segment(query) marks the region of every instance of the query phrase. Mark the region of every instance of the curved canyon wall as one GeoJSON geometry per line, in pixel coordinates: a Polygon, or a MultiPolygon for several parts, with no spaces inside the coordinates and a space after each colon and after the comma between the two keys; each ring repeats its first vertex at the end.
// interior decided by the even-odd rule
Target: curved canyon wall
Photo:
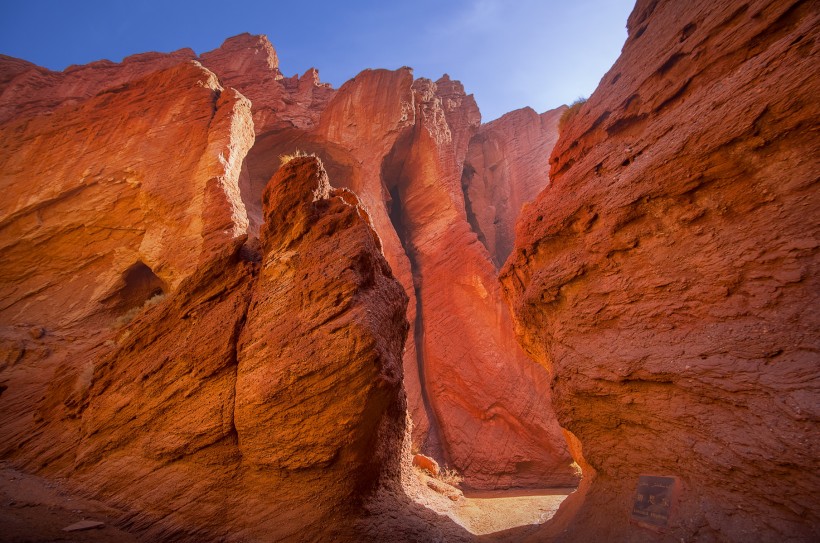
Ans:
{"type": "Polygon", "coordinates": [[[219,74],[224,84],[241,90],[253,103],[256,143],[247,156],[239,182],[249,217],[251,237],[261,222],[260,195],[265,182],[279,167],[279,156],[298,149],[321,157],[332,179],[360,196],[382,241],[385,256],[410,299],[407,316],[411,326],[404,357],[405,386],[413,422],[413,447],[462,472],[467,485],[480,488],[575,485],[579,479],[550,406],[546,372],[530,361],[516,343],[509,315],[496,280],[492,258],[470,221],[471,207],[481,209],[503,199],[504,210],[491,218],[503,232],[511,232],[520,205],[548,183],[546,161],[557,134],[557,115],[516,114],[481,128],[479,109],[460,83],[445,76],[435,82],[424,79],[414,80],[411,69],[364,71],[335,91],[320,83],[313,69],[300,78],[284,79],[278,71],[275,54],[264,37],[244,35],[227,40],[219,50],[201,55],[202,62],[219,74]],[[482,187],[493,183],[484,172],[484,148],[472,142],[475,135],[485,132],[504,150],[486,161],[486,169],[504,161],[503,189],[470,193],[463,179],[468,150],[480,164],[482,187]]]}
{"type": "MultiPolygon", "coordinates": [[[[489,170],[500,159],[512,171],[516,160],[541,160],[551,133],[538,114],[498,121],[488,133],[505,150],[485,161],[473,138],[483,130],[475,102],[455,80],[414,80],[410,69],[364,71],[337,91],[320,82],[314,69],[299,78],[283,78],[273,49],[265,37],[241,35],[197,59],[191,50],[135,55],[119,64],[103,61],[55,73],[17,59],[0,56],[0,183],[7,197],[0,204],[0,300],[0,455],[23,469],[68,480],[128,512],[122,526],[155,539],[357,538],[355,525],[376,488],[394,488],[409,449],[402,449],[408,409],[415,422],[413,445],[463,472],[467,485],[481,487],[574,485],[579,478],[550,407],[547,373],[525,356],[516,342],[490,254],[471,223],[469,209],[492,205],[496,195],[483,192],[472,206],[464,172],[467,152],[489,170]],[[325,161],[298,157],[280,169],[279,154],[315,150],[325,161]],[[531,147],[504,146],[504,130],[526,134],[531,147]],[[324,167],[338,185],[348,188],[330,189],[324,167]],[[404,371],[407,401],[400,383],[404,371]]],[[[521,202],[536,184],[547,185],[547,175],[527,176],[504,175],[504,198],[521,202]]],[[[417,521],[426,514],[415,511],[408,537],[423,537],[438,521],[417,521]]],[[[490,221],[508,232],[515,217],[507,207],[490,221]]]]}
{"type": "Polygon", "coordinates": [[[560,422],[577,440],[576,455],[586,472],[582,488],[536,540],[685,541],[815,541],[820,537],[818,447],[820,408],[818,241],[820,237],[818,181],[820,170],[818,55],[820,12],[815,3],[797,0],[739,2],[639,0],[628,22],[629,36],[621,56],[561,135],[551,157],[551,184],[525,212],[518,226],[515,248],[501,274],[523,346],[552,373],[553,402],[560,422]],[[630,523],[639,475],[676,477],[677,493],[657,533],[630,523]]]}

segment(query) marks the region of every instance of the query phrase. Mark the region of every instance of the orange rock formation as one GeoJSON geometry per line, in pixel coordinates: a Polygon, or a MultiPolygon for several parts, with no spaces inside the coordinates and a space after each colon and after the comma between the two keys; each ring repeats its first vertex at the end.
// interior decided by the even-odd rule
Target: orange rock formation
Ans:
{"type": "MultiPolygon", "coordinates": [[[[411,70],[366,70],[334,92],[319,84],[317,78],[301,79],[297,87],[284,88],[273,51],[262,38],[245,35],[227,40],[220,50],[202,55],[202,61],[253,101],[257,140],[247,158],[240,183],[249,217],[251,236],[261,220],[259,195],[266,179],[279,168],[278,156],[299,149],[321,155],[332,179],[361,197],[383,242],[385,256],[410,299],[407,316],[411,327],[405,354],[405,387],[413,420],[415,447],[464,472],[466,484],[477,487],[574,485],[578,479],[550,407],[546,373],[527,359],[515,341],[507,310],[501,298],[490,256],[480,244],[471,228],[461,180],[469,142],[480,126],[480,115],[472,96],[466,95],[461,84],[444,77],[436,82],[422,79],[414,81],[411,70]],[[287,92],[287,104],[274,101],[287,92]]],[[[499,227],[511,231],[518,206],[549,181],[545,173],[527,177],[524,172],[546,160],[555,135],[555,113],[535,125],[518,122],[527,150],[509,150],[512,173],[505,186],[512,195],[499,227]],[[526,164],[513,166],[518,157],[526,157],[526,164]]],[[[482,205],[501,195],[480,195],[482,205]]],[[[503,142],[507,134],[502,128],[495,140],[503,142]]],[[[510,137],[519,137],[512,127],[510,137]]]]}
{"type": "Polygon", "coordinates": [[[462,177],[470,222],[491,255],[497,268],[505,262],[513,247],[515,224],[524,205],[532,201],[549,183],[549,159],[550,153],[558,138],[558,121],[567,107],[561,107],[539,115],[530,108],[513,111],[496,120],[481,126],[470,142],[462,177]]]}
{"type": "MultiPolygon", "coordinates": [[[[227,241],[247,233],[255,239],[263,222],[262,190],[279,165],[278,155],[300,148],[320,155],[335,182],[358,193],[383,243],[383,252],[410,299],[407,316],[412,328],[404,357],[406,390],[413,419],[415,447],[462,471],[468,485],[479,487],[572,485],[578,480],[550,407],[546,373],[526,358],[514,340],[511,322],[500,296],[491,259],[469,224],[470,196],[461,185],[468,148],[481,123],[478,108],[459,83],[448,79],[414,81],[410,70],[366,70],[335,92],[312,69],[300,78],[283,78],[274,49],[265,37],[245,34],[228,39],[220,48],[197,59],[219,77],[197,65],[192,51],[186,49],[167,55],[151,53],[129,57],[121,65],[104,61],[56,73],[13,58],[1,57],[0,120],[8,120],[6,184],[27,203],[34,189],[50,207],[55,193],[76,190],[84,192],[64,204],[78,211],[73,220],[62,217],[45,231],[35,222],[26,227],[56,254],[68,253],[72,263],[36,266],[41,254],[18,242],[11,256],[17,274],[8,283],[10,305],[4,315],[8,323],[35,322],[50,327],[36,312],[59,311],[61,325],[107,310],[105,319],[129,315],[155,294],[173,292],[201,261],[227,241]],[[211,112],[185,105],[186,93],[169,100],[134,83],[147,75],[173,93],[174,77],[154,75],[168,69],[207,73],[208,82],[199,92],[204,99],[229,87],[218,99],[218,111],[243,110],[229,119],[229,135],[208,139],[210,163],[201,159],[196,135],[182,139],[165,125],[183,118],[156,118],[141,112],[158,107],[172,115],[179,109],[191,112],[206,129],[211,112]],[[164,190],[164,162],[149,158],[160,149],[175,149],[174,172],[208,184],[204,200],[189,183],[172,182],[173,190],[164,190]],[[81,124],[95,122],[92,111],[81,109],[66,123],[57,142],[39,136],[53,111],[59,120],[73,107],[102,109],[104,132],[81,124]],[[33,158],[56,145],[65,156],[83,156],[59,167],[33,158]],[[21,175],[54,178],[59,185],[18,188],[21,175]],[[100,240],[83,252],[73,251],[90,227],[100,240]],[[128,112],[126,132],[114,132],[116,107],[128,112]],[[83,210],[107,209],[109,199],[118,205],[88,221],[83,210]],[[129,142],[107,157],[116,136],[129,142]],[[17,136],[16,122],[27,126],[31,135],[17,136]],[[141,164],[151,162],[152,172],[142,172],[141,164]],[[229,95],[238,105],[225,103],[229,95]],[[145,106],[126,107],[132,101],[145,106]]],[[[519,205],[548,181],[545,174],[525,175],[538,167],[552,143],[550,131],[515,114],[512,129],[502,119],[485,132],[500,146],[508,145],[503,193],[494,194],[489,178],[471,188],[476,208],[502,201],[495,221],[507,236],[519,205]],[[528,142],[525,150],[513,148],[506,138],[528,142]]],[[[19,209],[8,208],[7,218],[22,223],[19,209]]],[[[483,161],[484,148],[471,151],[475,161],[483,161]]]]}
{"type": "MultiPolygon", "coordinates": [[[[46,313],[31,314],[29,323],[41,331],[23,340],[22,354],[4,368],[3,419],[3,456],[46,475],[64,477],[133,513],[126,526],[148,540],[263,540],[340,538],[354,541],[354,522],[364,516],[364,503],[383,481],[398,480],[407,409],[401,384],[401,352],[406,333],[406,297],[381,254],[379,240],[356,196],[342,189],[332,189],[317,158],[294,159],[272,179],[264,195],[266,221],[260,255],[243,248],[243,235],[199,255],[195,269],[161,300],[146,304],[126,328],[116,328],[110,312],[74,322],[86,335],[77,339],[64,324],[48,322],[46,313]],[[21,416],[25,409],[34,409],[35,418],[21,416]]],[[[133,84],[133,89],[155,88],[159,76],[178,97],[186,87],[200,93],[209,73],[188,64],[133,84]]],[[[120,104],[90,102],[83,111],[100,111],[120,104]]],[[[104,286],[105,268],[98,265],[99,286],[104,286]]],[[[90,299],[85,305],[103,308],[107,305],[90,299]]],[[[201,158],[217,158],[215,148],[201,158]]],[[[140,274],[152,273],[143,263],[140,274]]],[[[198,196],[207,199],[207,185],[198,196]]],[[[181,236],[187,225],[176,225],[181,236]]]]}
{"type": "Polygon", "coordinates": [[[815,74],[820,15],[811,2],[638,0],[621,57],[586,104],[567,122],[545,168],[562,108],[541,115],[524,108],[483,126],[474,100],[457,81],[414,79],[411,70],[366,70],[336,91],[319,81],[317,71],[283,78],[273,48],[264,36],[240,35],[198,58],[191,50],[136,55],[119,64],[103,61],[55,73],[14,58],[0,56],[0,458],[30,472],[56,478],[128,512],[118,526],[149,540],[466,540],[469,536],[404,497],[413,447],[462,472],[469,487],[570,485],[577,481],[569,449],[586,477],[549,525],[511,530],[496,539],[584,541],[811,541],[819,538],[817,440],[818,234],[818,85],[815,74]],[[629,520],[640,475],[671,476],[678,482],[666,520],[653,532],[629,520]],[[321,157],[297,156],[280,168],[280,156],[300,149],[321,157]],[[525,210],[512,246],[512,226],[522,205],[525,210]]]}
{"type": "Polygon", "coordinates": [[[820,537],[818,449],[818,330],[818,271],[820,143],[816,134],[820,88],[816,74],[820,16],[816,4],[801,1],[691,2],[640,0],[628,21],[629,38],[618,60],[564,131],[552,154],[551,185],[526,212],[518,228],[516,247],[501,274],[525,350],[552,370],[553,401],[561,424],[577,437],[576,455],[586,471],[582,491],[569,499],[552,526],[534,541],[562,533],[571,541],[813,541],[820,537]],[[643,474],[675,476],[679,481],[679,497],[659,535],[629,523],[639,476],[643,474]]]}

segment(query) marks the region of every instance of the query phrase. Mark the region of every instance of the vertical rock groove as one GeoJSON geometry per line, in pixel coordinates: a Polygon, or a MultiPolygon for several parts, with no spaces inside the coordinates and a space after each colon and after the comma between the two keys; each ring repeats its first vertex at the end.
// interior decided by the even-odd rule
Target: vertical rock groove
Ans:
{"type": "Polygon", "coordinates": [[[391,153],[385,160],[384,176],[385,172],[389,177],[384,178],[390,195],[389,218],[410,263],[412,277],[415,308],[415,318],[413,329],[418,377],[422,402],[429,424],[429,428],[425,441],[421,445],[423,452],[444,459],[444,451],[441,439],[439,421],[433,404],[428,391],[427,377],[425,373],[424,346],[424,309],[421,302],[422,298],[423,279],[417,261],[416,251],[410,239],[400,193],[401,171],[401,162],[395,163],[389,162],[388,158],[394,160],[405,152],[394,150],[397,154],[391,153]]]}

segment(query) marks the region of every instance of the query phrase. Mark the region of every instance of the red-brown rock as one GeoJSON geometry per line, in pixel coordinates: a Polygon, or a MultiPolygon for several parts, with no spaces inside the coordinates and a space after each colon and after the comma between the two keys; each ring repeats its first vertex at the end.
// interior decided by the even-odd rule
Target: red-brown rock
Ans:
{"type": "MultiPolygon", "coordinates": [[[[408,318],[411,328],[404,358],[406,391],[414,426],[414,449],[431,455],[463,472],[466,484],[479,487],[573,485],[577,480],[564,440],[549,407],[547,375],[524,356],[514,340],[511,322],[501,298],[490,256],[480,245],[468,222],[461,180],[469,141],[478,128],[480,116],[474,101],[458,82],[445,77],[438,81],[414,80],[408,67],[396,71],[366,70],[337,90],[322,113],[316,131],[275,128],[259,136],[247,159],[249,195],[258,193],[263,179],[278,169],[279,156],[300,149],[321,156],[332,178],[360,196],[383,243],[385,256],[409,297],[408,318]]],[[[245,199],[253,231],[259,205],[252,196],[245,199]]]]}
{"type": "Polygon", "coordinates": [[[501,267],[513,248],[515,225],[523,206],[533,200],[549,183],[549,155],[558,137],[558,120],[567,108],[563,107],[538,114],[530,108],[516,110],[480,127],[470,143],[464,166],[462,180],[469,217],[474,229],[492,257],[496,267],[501,267]]]}
{"type": "Polygon", "coordinates": [[[466,485],[477,487],[534,486],[572,484],[577,480],[563,438],[548,408],[548,384],[545,375],[528,361],[514,341],[511,322],[504,306],[489,256],[468,223],[460,181],[468,141],[478,126],[478,114],[472,97],[453,98],[451,82],[445,81],[445,95],[438,95],[438,84],[421,79],[413,83],[417,122],[409,138],[399,142],[384,168],[384,181],[392,196],[393,220],[411,264],[416,301],[415,340],[418,368],[431,429],[422,450],[428,450],[464,474],[466,485]]]}
{"type": "Polygon", "coordinates": [[[147,540],[358,540],[355,523],[366,515],[363,505],[380,484],[398,480],[405,432],[405,405],[401,382],[401,351],[406,332],[406,297],[390,272],[366,213],[352,192],[331,188],[317,158],[294,159],[272,180],[265,194],[267,224],[258,265],[237,242],[210,256],[161,301],[143,309],[132,323],[117,333],[98,332],[104,341],[73,346],[53,342],[56,355],[29,353],[23,356],[21,371],[4,373],[8,388],[3,397],[3,457],[51,476],[61,476],[132,513],[127,526],[147,540]],[[38,374],[49,377],[44,400],[20,395],[38,374]],[[36,414],[34,420],[20,416],[25,409],[36,414]]]}
{"type": "Polygon", "coordinates": [[[201,54],[200,61],[208,68],[218,74],[222,83],[239,91],[253,102],[254,125],[258,134],[284,128],[313,129],[318,122],[320,114],[335,92],[330,85],[319,81],[318,71],[312,68],[306,71],[301,78],[295,75],[286,79],[279,70],[276,52],[266,36],[245,33],[227,39],[217,50],[201,54]]]}
{"type": "Polygon", "coordinates": [[[428,456],[421,454],[415,454],[412,461],[413,465],[423,470],[425,470],[430,474],[434,476],[438,475],[440,472],[440,468],[438,463],[433,459],[428,456]]]}
{"type": "Polygon", "coordinates": [[[25,117],[0,125],[0,189],[5,195],[0,204],[0,243],[4,257],[0,269],[3,323],[42,327],[46,331],[97,318],[96,327],[108,327],[119,317],[143,304],[152,295],[173,290],[183,279],[191,275],[199,263],[246,234],[247,223],[237,184],[241,162],[254,141],[249,102],[233,90],[222,90],[213,74],[195,63],[183,62],[108,93],[103,93],[76,106],[63,105],[48,116],[25,117]]]}
{"type": "Polygon", "coordinates": [[[639,1],[629,20],[629,36],[621,56],[574,119],[567,124],[552,154],[551,185],[526,212],[518,229],[516,248],[502,273],[524,347],[553,372],[553,400],[560,422],[577,437],[586,465],[584,486],[537,541],[562,532],[561,541],[815,541],[820,537],[818,449],[818,336],[818,271],[820,144],[816,132],[820,86],[816,73],[820,15],[814,3],[797,1],[710,2],[639,1]],[[664,533],[657,534],[628,523],[639,474],[675,476],[681,488],[664,533]]]}
{"type": "Polygon", "coordinates": [[[170,53],[143,53],[126,57],[121,64],[103,60],[83,65],[73,65],[60,72],[55,72],[15,58],[0,55],[0,123],[13,118],[49,112],[60,106],[77,105],[105,89],[118,87],[163,69],[171,67],[188,60],[195,60],[195,53],[187,48],[170,53]]]}
{"type": "MultiPolygon", "coordinates": [[[[337,91],[320,82],[316,70],[288,79],[279,72],[276,54],[266,37],[243,35],[228,39],[219,49],[201,55],[199,65],[189,49],[170,54],[151,53],[130,57],[120,64],[104,61],[55,73],[6,56],[0,60],[0,120],[5,119],[4,187],[14,186],[3,213],[8,264],[1,269],[5,299],[2,362],[26,367],[33,356],[50,359],[26,394],[33,397],[63,359],[76,357],[139,312],[151,308],[216,257],[233,253],[247,230],[253,247],[263,222],[262,190],[279,165],[279,155],[301,149],[319,153],[336,184],[355,191],[381,242],[383,254],[411,301],[406,314],[412,326],[404,357],[406,388],[414,425],[414,445],[463,472],[466,484],[479,487],[569,485],[576,480],[564,442],[550,409],[546,373],[527,359],[513,340],[512,326],[495,280],[491,258],[470,229],[461,180],[470,141],[479,127],[480,117],[474,101],[456,80],[414,81],[411,70],[366,70],[337,91]],[[206,75],[176,88],[177,72],[206,75]],[[34,187],[17,182],[22,178],[54,180],[34,187]],[[66,347],[70,325],[72,348],[66,347]]],[[[50,406],[66,391],[57,390],[50,406]]],[[[504,220],[513,220],[512,204],[504,220]]],[[[258,401],[249,393],[248,406],[258,401]]]]}

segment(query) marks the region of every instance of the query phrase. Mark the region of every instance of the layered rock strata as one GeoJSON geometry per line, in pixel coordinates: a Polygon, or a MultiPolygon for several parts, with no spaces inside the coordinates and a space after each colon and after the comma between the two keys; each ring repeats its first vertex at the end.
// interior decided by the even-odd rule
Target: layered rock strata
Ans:
{"type": "MultiPolygon", "coordinates": [[[[204,245],[192,271],[177,284],[167,281],[167,292],[142,306],[133,321],[123,327],[82,315],[71,321],[73,329],[60,322],[29,321],[40,334],[30,334],[20,356],[4,369],[2,455],[23,467],[67,480],[131,513],[118,523],[147,540],[358,540],[354,523],[365,515],[365,501],[382,485],[399,480],[407,410],[401,383],[401,352],[407,329],[405,317],[407,299],[382,256],[380,242],[355,194],[331,187],[318,158],[293,159],[270,183],[264,195],[266,222],[258,255],[243,246],[245,235],[226,239],[218,247],[204,245]]],[[[173,72],[164,74],[170,92],[203,88],[173,72]]],[[[116,103],[93,104],[102,119],[115,118],[116,103]]],[[[199,161],[220,164],[218,149],[206,147],[199,161]]],[[[214,111],[211,99],[200,108],[193,99],[186,104],[190,110],[214,111]]],[[[166,235],[183,235],[187,224],[168,225],[166,235]]],[[[100,303],[80,290],[75,296],[89,307],[100,303]]],[[[179,69],[207,77],[208,72],[189,64],[179,69]]],[[[157,83],[151,78],[132,84],[137,89],[157,83]]],[[[49,227],[60,214],[39,217],[49,227]]],[[[117,184],[102,185],[115,200],[117,184]]],[[[248,110],[244,110],[245,127],[252,129],[248,110]]],[[[200,187],[206,201],[212,184],[200,187]]],[[[227,137],[232,131],[224,125],[218,135],[227,137]]],[[[105,282],[105,268],[99,267],[100,283],[105,282]]],[[[195,185],[203,176],[192,175],[189,182],[195,185]]],[[[123,222],[129,215],[108,219],[123,222]]]]}
{"type": "Polygon", "coordinates": [[[516,247],[501,274],[523,346],[552,372],[553,401],[561,425],[577,437],[576,455],[585,468],[585,484],[537,541],[561,533],[560,540],[675,541],[813,541],[820,537],[817,423],[820,419],[818,281],[820,142],[816,134],[820,85],[816,76],[820,14],[813,3],[800,1],[686,2],[639,0],[628,22],[629,36],[621,56],[561,135],[551,157],[551,185],[526,212],[518,226],[516,247]],[[660,515],[659,534],[630,523],[639,475],[677,477],[678,494],[660,515]]]}
{"type": "Polygon", "coordinates": [[[558,138],[558,122],[567,107],[566,106],[539,114],[530,108],[516,110],[481,126],[470,142],[462,174],[462,185],[465,191],[465,202],[470,223],[489,252],[497,269],[505,262],[513,247],[515,224],[524,205],[532,201],[549,183],[549,156],[558,138]]]}
{"type": "MultiPolygon", "coordinates": [[[[173,291],[204,262],[247,232],[254,244],[264,221],[262,192],[279,165],[279,155],[299,149],[319,154],[335,182],[356,192],[380,238],[385,257],[410,299],[407,315],[411,328],[404,356],[405,380],[416,448],[463,472],[466,484],[477,487],[573,485],[578,479],[550,407],[546,372],[528,360],[514,340],[511,322],[494,277],[493,255],[478,241],[481,227],[470,223],[471,209],[483,209],[504,198],[503,212],[480,215],[507,232],[521,200],[548,179],[514,163],[522,160],[536,169],[550,142],[544,118],[516,115],[482,132],[477,106],[460,84],[446,76],[437,81],[414,80],[411,70],[366,70],[337,91],[320,82],[314,69],[299,78],[283,78],[274,49],[264,36],[244,35],[229,39],[220,48],[197,57],[190,50],[136,55],[119,64],[103,61],[55,73],[9,57],[0,58],[0,119],[6,119],[5,184],[19,186],[22,177],[57,181],[27,185],[18,200],[15,186],[5,207],[9,261],[4,271],[5,318],[9,361],[30,347],[29,328],[55,329],[77,323],[77,338],[96,338],[83,323],[128,320],[144,306],[173,291]],[[464,187],[465,158],[477,133],[505,148],[503,188],[495,191],[491,177],[481,176],[480,192],[464,187]],[[207,75],[184,93],[166,98],[177,89],[167,79],[174,70],[207,75]],[[36,158],[56,148],[58,156],[83,157],[57,163],[36,158]],[[44,253],[62,256],[48,265],[40,265],[44,253]],[[507,137],[527,144],[526,150],[505,142],[507,137]],[[183,138],[176,121],[194,130],[183,138]],[[127,145],[115,143],[122,134],[127,145]]],[[[474,161],[482,160],[483,148],[471,151],[474,161]]]]}

